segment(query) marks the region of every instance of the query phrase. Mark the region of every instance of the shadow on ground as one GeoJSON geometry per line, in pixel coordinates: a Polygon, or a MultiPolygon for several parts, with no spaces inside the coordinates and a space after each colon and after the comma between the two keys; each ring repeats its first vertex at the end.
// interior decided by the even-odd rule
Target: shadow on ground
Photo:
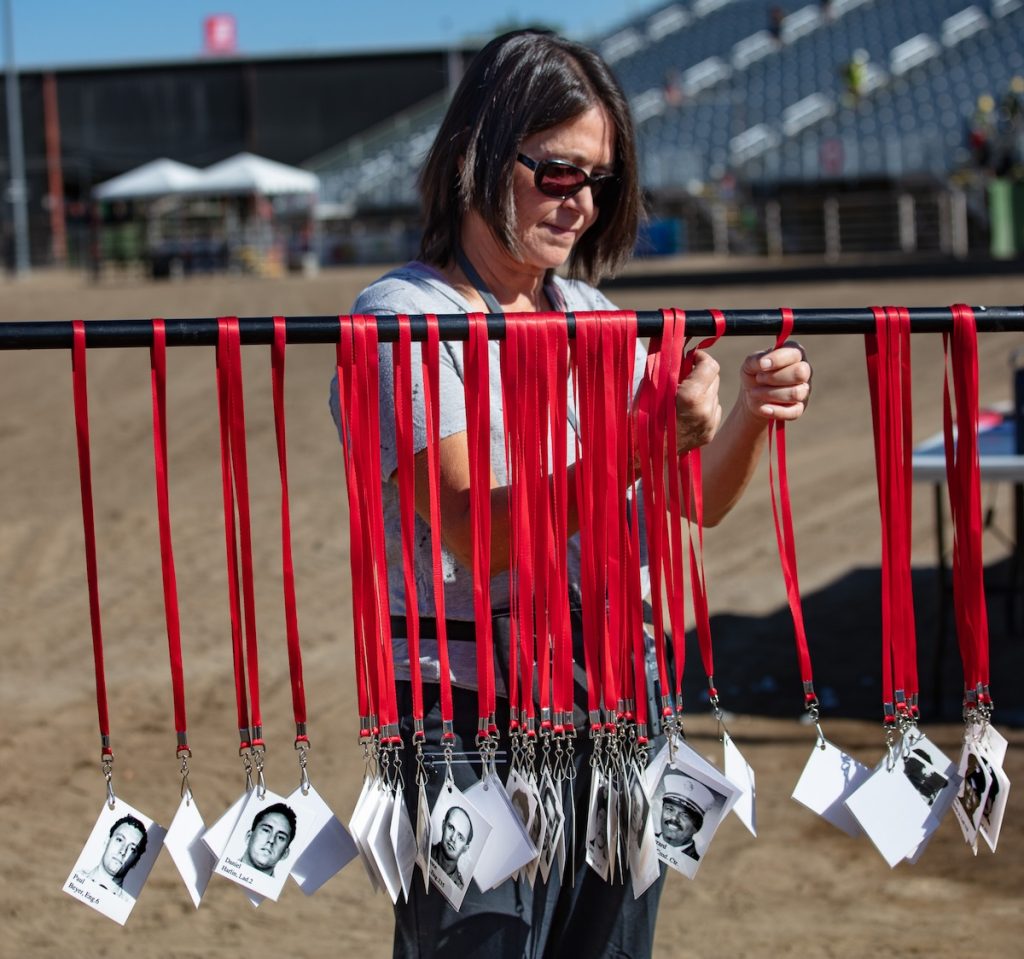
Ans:
{"type": "MultiPolygon", "coordinates": [[[[880,570],[876,568],[856,569],[823,589],[803,596],[803,609],[815,680],[823,716],[881,720],[880,570]]],[[[716,681],[723,707],[737,713],[777,717],[800,714],[802,698],[790,612],[786,606],[767,616],[716,615],[712,617],[716,681]]],[[[913,575],[922,715],[925,722],[954,721],[960,717],[962,670],[953,622],[951,598],[944,603],[945,641],[940,634],[939,590],[935,570],[915,569],[913,575]]],[[[1024,603],[1021,589],[1009,589],[1013,572],[1009,559],[986,568],[989,619],[992,691],[999,725],[1024,727],[1024,686],[1016,681],[1024,667],[1024,603]]],[[[692,710],[708,698],[695,635],[688,633],[684,703],[692,710]]]]}

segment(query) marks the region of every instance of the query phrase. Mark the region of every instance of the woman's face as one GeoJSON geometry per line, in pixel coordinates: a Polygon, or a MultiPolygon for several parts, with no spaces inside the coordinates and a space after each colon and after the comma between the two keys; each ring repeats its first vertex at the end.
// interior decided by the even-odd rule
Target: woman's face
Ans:
{"type": "MultiPolygon", "coordinates": [[[[595,220],[598,212],[591,188],[587,186],[574,196],[564,199],[549,198],[535,187],[533,171],[518,161],[514,167],[514,197],[516,206],[519,255],[523,264],[541,270],[559,267],[566,261],[574,245],[595,220]]],[[[595,106],[572,120],[532,135],[522,142],[518,151],[533,160],[558,159],[569,161],[591,174],[606,174],[614,171],[614,126],[603,107],[595,106]]]]}

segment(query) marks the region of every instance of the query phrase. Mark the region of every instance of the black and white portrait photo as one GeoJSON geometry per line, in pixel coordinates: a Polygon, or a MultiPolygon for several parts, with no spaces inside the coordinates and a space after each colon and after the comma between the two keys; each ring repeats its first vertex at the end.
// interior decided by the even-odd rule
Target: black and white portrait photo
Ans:
{"type": "Polygon", "coordinates": [[[710,840],[722,819],[726,797],[692,771],[684,772],[670,763],[665,769],[655,790],[653,808],[656,843],[659,859],[692,879],[710,840]]]}
{"type": "Polygon", "coordinates": [[[989,764],[979,753],[971,749],[966,752],[963,768],[960,773],[962,781],[957,799],[957,817],[961,822],[969,842],[974,842],[976,837],[982,812],[982,805],[986,800],[993,781],[989,764]]]}
{"type": "Polygon", "coordinates": [[[540,784],[540,795],[544,818],[544,829],[540,849],[540,869],[543,879],[547,881],[552,864],[558,851],[564,820],[559,793],[549,772],[545,771],[540,784]]]}
{"type": "Polygon", "coordinates": [[[594,770],[591,787],[588,815],[586,843],[586,861],[602,878],[609,879],[609,840],[610,834],[608,817],[609,805],[609,791],[606,777],[598,770],[594,770]]]}
{"type": "Polygon", "coordinates": [[[244,806],[216,868],[216,872],[259,894],[276,900],[284,884],[293,861],[289,853],[299,831],[299,822],[293,809],[279,796],[265,791],[262,796],[255,790],[244,806]]]}
{"type": "Polygon", "coordinates": [[[931,807],[939,795],[948,784],[948,778],[937,769],[934,758],[923,744],[909,749],[902,757],[904,776],[931,807]]]}
{"type": "Polygon", "coordinates": [[[513,809],[518,816],[532,845],[539,850],[541,838],[542,817],[540,813],[540,799],[534,787],[514,769],[509,774],[506,790],[513,809]]]}
{"type": "Polygon", "coordinates": [[[126,921],[143,886],[162,843],[165,831],[139,812],[118,800],[112,809],[105,805],[88,841],[64,887],[66,892],[122,924],[126,921]]]}
{"type": "Polygon", "coordinates": [[[465,880],[459,869],[459,861],[471,846],[473,839],[473,824],[468,812],[460,806],[452,805],[447,811],[443,820],[440,840],[432,845],[430,851],[430,858],[457,888],[465,889],[465,880]]]}
{"type": "Polygon", "coordinates": [[[650,811],[650,805],[640,777],[634,776],[631,783],[629,797],[628,841],[638,851],[642,845],[647,821],[650,811]]]}
{"type": "Polygon", "coordinates": [[[430,880],[456,910],[460,908],[484,846],[491,831],[491,826],[483,815],[460,790],[454,787],[442,788],[431,815],[431,841],[429,861],[430,880]]]}
{"type": "Polygon", "coordinates": [[[108,892],[118,898],[134,898],[124,888],[124,881],[130,871],[136,866],[146,850],[147,838],[145,825],[134,815],[125,814],[112,825],[99,863],[85,875],[88,883],[108,892]]]}
{"type": "Polygon", "coordinates": [[[296,832],[296,817],[291,808],[282,801],[271,805],[257,812],[247,833],[245,846],[241,859],[244,864],[272,877],[279,862],[288,857],[290,847],[296,832]]]}

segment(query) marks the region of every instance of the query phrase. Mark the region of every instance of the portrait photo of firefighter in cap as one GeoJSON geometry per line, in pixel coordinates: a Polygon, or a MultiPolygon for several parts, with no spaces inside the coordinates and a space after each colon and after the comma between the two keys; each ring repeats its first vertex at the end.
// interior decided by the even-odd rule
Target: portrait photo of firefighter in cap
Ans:
{"type": "Polygon", "coordinates": [[[709,785],[669,765],[660,781],[654,795],[655,837],[659,860],[692,878],[696,871],[709,841],[721,819],[726,797],[712,789],[709,785]]]}

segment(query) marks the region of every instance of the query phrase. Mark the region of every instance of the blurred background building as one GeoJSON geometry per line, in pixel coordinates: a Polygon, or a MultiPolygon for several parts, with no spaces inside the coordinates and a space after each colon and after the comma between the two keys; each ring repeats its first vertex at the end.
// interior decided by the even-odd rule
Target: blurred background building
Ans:
{"type": "MultiPolygon", "coordinates": [[[[611,63],[633,105],[650,214],[637,252],[644,257],[706,252],[724,255],[871,255],[1013,258],[1024,253],[1024,1],[1012,0],[685,0],[655,4],[589,41],[611,63]]],[[[207,57],[188,61],[27,70],[19,72],[32,263],[89,266],[101,261],[163,275],[214,269],[307,269],[339,263],[400,260],[414,254],[418,238],[416,175],[454,87],[478,45],[365,54],[249,57],[237,55],[231,21],[207,26],[207,57]],[[157,159],[174,160],[200,173],[239,152],[301,168],[319,177],[315,194],[266,192],[258,185],[225,193],[194,186],[107,197],[101,184],[157,159]]],[[[13,258],[11,203],[3,204],[4,261],[13,258]]],[[[0,126],[0,174],[8,181],[6,116],[0,126]]]]}

